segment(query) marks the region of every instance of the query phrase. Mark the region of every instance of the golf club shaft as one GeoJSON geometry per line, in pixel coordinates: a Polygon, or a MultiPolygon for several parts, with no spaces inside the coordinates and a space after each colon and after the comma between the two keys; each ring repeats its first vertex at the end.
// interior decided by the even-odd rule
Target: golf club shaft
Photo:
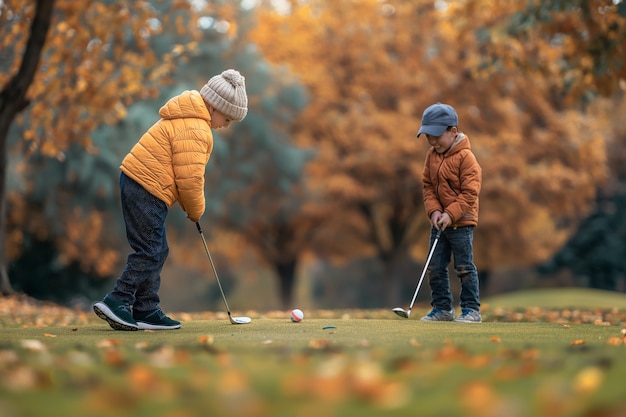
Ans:
{"type": "Polygon", "coordinates": [[[410,312],[412,309],[420,288],[423,280],[436,247],[441,235],[441,229],[439,229],[435,237],[432,247],[428,256],[425,264],[419,281],[413,297],[408,310],[410,312]]]}
{"type": "Polygon", "coordinates": [[[208,257],[215,277],[218,284],[219,288],[221,294],[229,317],[231,316],[231,314],[221,283],[213,261],[209,250],[199,222],[196,222],[197,229],[202,239],[204,247],[208,257]]]}

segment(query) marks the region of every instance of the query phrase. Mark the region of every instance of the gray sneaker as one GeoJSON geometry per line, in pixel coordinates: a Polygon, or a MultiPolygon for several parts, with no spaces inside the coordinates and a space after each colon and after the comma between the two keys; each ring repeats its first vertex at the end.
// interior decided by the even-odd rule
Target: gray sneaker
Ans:
{"type": "Polygon", "coordinates": [[[98,302],[93,305],[93,309],[96,315],[107,322],[114,330],[135,331],[139,329],[139,327],[132,315],[130,306],[124,302],[115,300],[111,298],[107,295],[101,302],[98,302]]]}
{"type": "Polygon", "coordinates": [[[436,308],[433,308],[427,315],[421,318],[421,321],[454,321],[454,309],[447,311],[443,311],[436,308]]]}
{"type": "Polygon", "coordinates": [[[482,323],[482,318],[480,312],[469,308],[462,308],[462,314],[453,320],[456,322],[469,323],[482,323]]]}

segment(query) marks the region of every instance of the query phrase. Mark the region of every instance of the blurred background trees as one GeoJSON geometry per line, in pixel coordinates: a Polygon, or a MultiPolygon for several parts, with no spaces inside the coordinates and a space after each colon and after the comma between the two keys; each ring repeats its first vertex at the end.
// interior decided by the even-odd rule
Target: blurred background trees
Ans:
{"type": "MultiPolygon", "coordinates": [[[[40,59],[39,69],[28,89],[29,106],[21,112],[1,152],[9,154],[9,186],[7,194],[0,197],[9,201],[7,226],[0,229],[1,241],[6,242],[8,259],[19,259],[40,243],[49,242],[58,253],[50,257],[49,269],[58,270],[75,263],[81,271],[96,278],[112,274],[119,265],[120,256],[115,248],[118,228],[109,229],[114,233],[106,235],[106,226],[117,207],[111,175],[116,171],[120,159],[95,145],[90,134],[102,124],[114,124],[125,117],[128,105],[134,100],[154,98],[181,56],[192,47],[202,32],[184,22],[194,18],[194,10],[189,6],[171,4],[164,10],[159,11],[146,2],[121,3],[117,2],[99,2],[85,3],[58,0],[48,17],[50,28],[40,59]],[[164,26],[175,28],[182,34],[181,44],[168,44],[166,50],[157,52],[150,46],[150,40],[162,32],[164,26]]],[[[7,82],[27,56],[25,46],[32,37],[28,29],[35,15],[54,3],[48,2],[3,1],[0,5],[0,20],[2,31],[2,68],[0,82],[4,89],[7,82]]],[[[46,274],[38,280],[45,288],[46,274]]],[[[86,277],[80,275],[71,280],[77,282],[86,277]]],[[[12,283],[19,283],[22,275],[18,275],[12,283]]]]}
{"type": "MultiPolygon", "coordinates": [[[[320,149],[320,156],[312,163],[311,176],[325,185],[328,199],[342,204],[343,210],[361,218],[360,230],[352,230],[361,244],[350,248],[368,247],[383,261],[388,304],[395,299],[394,265],[411,253],[424,253],[427,243],[428,220],[421,209],[421,169],[427,144],[414,138],[423,109],[437,100],[452,104],[459,113],[461,129],[468,133],[485,174],[481,202],[480,226],[476,233],[476,260],[483,274],[498,268],[530,265],[546,260],[572,233],[579,220],[591,211],[597,187],[607,179],[605,140],[607,125],[602,118],[563,108],[564,104],[554,96],[553,82],[538,75],[533,78],[520,65],[485,63],[480,57],[498,52],[495,47],[486,52],[473,33],[492,22],[494,11],[437,10],[430,1],[394,2],[361,1],[356,4],[320,0],[293,5],[289,14],[270,12],[263,14],[255,39],[270,61],[286,63],[299,74],[315,98],[294,127],[294,140],[320,149]]],[[[505,16],[511,18],[519,11],[512,7],[505,16]]]]}
{"type": "MultiPolygon", "coordinates": [[[[207,212],[202,221],[228,288],[243,297],[263,293],[266,300],[255,300],[258,308],[287,308],[297,302],[326,307],[387,307],[403,301],[412,293],[426,253],[429,225],[422,206],[421,175],[427,144],[415,137],[423,109],[437,100],[453,105],[459,113],[461,130],[468,134],[484,172],[480,219],[475,238],[476,260],[485,284],[492,275],[505,279],[511,271],[528,271],[540,264],[544,282],[570,268],[585,276],[564,282],[624,291],[623,272],[615,261],[623,251],[623,193],[624,129],[620,118],[626,79],[622,53],[626,40],[623,2],[512,2],[352,1],[212,1],[196,3],[162,1],[78,3],[58,0],[40,68],[28,93],[31,104],[20,116],[8,135],[7,251],[11,284],[19,291],[64,302],[99,298],[120,270],[127,252],[118,200],[119,162],[147,127],[154,123],[161,103],[184,89],[199,89],[210,76],[226,68],[238,68],[246,77],[250,101],[249,117],[225,132],[216,132],[215,150],[207,169],[207,212]],[[605,246],[604,257],[591,255],[605,246]]],[[[171,254],[164,276],[164,290],[171,278],[203,309],[216,294],[194,229],[178,209],[173,209],[169,218],[171,254]]],[[[4,1],[0,6],[1,35],[0,87],[4,87],[19,65],[35,3],[4,1]]]]}

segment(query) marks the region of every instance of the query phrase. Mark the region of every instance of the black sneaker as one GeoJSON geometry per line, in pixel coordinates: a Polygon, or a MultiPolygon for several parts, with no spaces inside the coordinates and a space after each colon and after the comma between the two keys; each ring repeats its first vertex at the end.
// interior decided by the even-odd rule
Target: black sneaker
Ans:
{"type": "Polygon", "coordinates": [[[155,310],[146,312],[136,311],[133,312],[133,317],[136,321],[139,329],[146,330],[161,330],[178,329],[181,327],[181,323],[168,317],[159,307],[155,310]]]}
{"type": "Polygon", "coordinates": [[[139,327],[132,315],[130,306],[122,301],[117,301],[111,298],[107,295],[102,301],[94,304],[93,309],[96,315],[107,322],[114,330],[131,331],[135,331],[139,329],[139,327]]]}

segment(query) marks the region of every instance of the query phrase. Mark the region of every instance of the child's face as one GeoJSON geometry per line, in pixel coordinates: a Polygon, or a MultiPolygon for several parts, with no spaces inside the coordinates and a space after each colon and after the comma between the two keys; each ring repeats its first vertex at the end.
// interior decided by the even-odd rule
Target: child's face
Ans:
{"type": "Polygon", "coordinates": [[[451,146],[455,139],[457,132],[457,128],[453,126],[450,130],[446,130],[441,136],[434,136],[426,134],[427,139],[429,144],[434,148],[437,153],[443,153],[447,151],[451,146]]]}
{"type": "Polygon", "coordinates": [[[219,111],[214,109],[214,110],[211,116],[211,127],[215,129],[225,128],[229,127],[229,126],[232,121],[233,120],[229,118],[225,115],[219,111]]]}

